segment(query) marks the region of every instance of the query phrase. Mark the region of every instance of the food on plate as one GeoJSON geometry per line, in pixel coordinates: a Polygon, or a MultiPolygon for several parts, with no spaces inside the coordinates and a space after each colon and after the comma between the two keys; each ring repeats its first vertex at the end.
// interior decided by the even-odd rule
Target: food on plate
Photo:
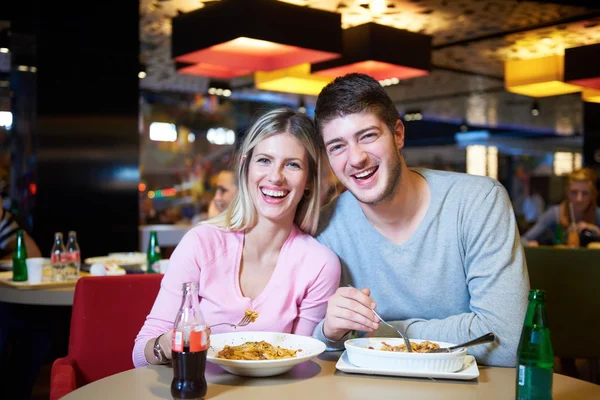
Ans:
{"type": "MultiPolygon", "coordinates": [[[[423,341],[419,343],[411,342],[412,352],[421,353],[426,353],[432,350],[440,348],[439,344],[428,341],[423,341]]],[[[385,342],[382,342],[382,346],[380,350],[386,351],[399,352],[406,352],[406,344],[401,344],[397,346],[392,346],[385,342]]],[[[368,348],[373,349],[372,346],[368,348]]]]}
{"type": "Polygon", "coordinates": [[[103,264],[99,263],[91,264],[90,270],[90,274],[94,276],[104,276],[125,275],[126,271],[118,265],[113,263],[109,263],[103,264]]]}
{"type": "Polygon", "coordinates": [[[245,310],[245,316],[247,316],[249,320],[249,323],[253,323],[258,318],[259,314],[252,310],[249,309],[245,310]]]}
{"type": "Polygon", "coordinates": [[[259,342],[246,342],[240,345],[234,346],[225,345],[223,349],[217,353],[216,357],[233,360],[272,360],[296,357],[296,353],[302,350],[295,350],[283,348],[278,346],[276,347],[264,340],[259,342]]]}

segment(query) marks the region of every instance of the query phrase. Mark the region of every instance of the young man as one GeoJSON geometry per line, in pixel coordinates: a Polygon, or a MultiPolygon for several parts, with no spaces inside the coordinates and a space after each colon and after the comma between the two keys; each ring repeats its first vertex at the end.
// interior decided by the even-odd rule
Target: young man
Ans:
{"type": "Polygon", "coordinates": [[[342,285],[329,301],[325,319],[316,328],[314,334],[332,349],[340,349],[350,330],[372,333],[379,326],[378,320],[371,310],[375,308],[384,319],[404,329],[410,338],[462,343],[491,331],[498,337],[495,343],[469,348],[480,363],[499,366],[515,366],[517,348],[526,307],[529,282],[525,261],[510,200],[504,188],[496,180],[463,174],[407,167],[401,151],[404,145],[404,127],[391,100],[377,81],[364,74],[350,74],[336,79],[322,90],[317,100],[315,118],[331,167],[340,181],[348,190],[327,206],[322,214],[318,239],[337,253],[342,263],[342,285]]]}

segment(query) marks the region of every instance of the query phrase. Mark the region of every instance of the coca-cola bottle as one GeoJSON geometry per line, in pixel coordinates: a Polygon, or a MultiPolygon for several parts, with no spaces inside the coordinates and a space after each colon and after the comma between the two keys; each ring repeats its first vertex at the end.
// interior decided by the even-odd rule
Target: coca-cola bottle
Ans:
{"type": "Polygon", "coordinates": [[[65,257],[66,263],[66,275],[67,279],[78,279],[79,277],[81,262],[80,248],[77,240],[77,236],[76,231],[69,231],[65,257]]]}
{"type": "Polygon", "coordinates": [[[54,235],[54,243],[51,252],[52,276],[52,281],[61,281],[65,280],[65,256],[66,250],[63,243],[63,234],[60,232],[56,232],[54,235]]]}
{"type": "Polygon", "coordinates": [[[181,306],[175,321],[172,343],[172,364],[174,376],[171,385],[171,394],[174,399],[203,399],[207,391],[207,386],[205,375],[206,356],[209,343],[209,335],[207,327],[199,306],[198,283],[186,282],[183,286],[183,297],[181,306]]]}

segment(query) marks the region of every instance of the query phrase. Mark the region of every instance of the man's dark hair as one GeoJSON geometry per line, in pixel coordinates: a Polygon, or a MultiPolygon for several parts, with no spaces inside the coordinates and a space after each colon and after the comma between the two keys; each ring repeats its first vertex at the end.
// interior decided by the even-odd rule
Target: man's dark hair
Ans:
{"type": "Polygon", "coordinates": [[[359,73],[350,73],[336,79],[323,88],[317,99],[315,111],[315,120],[318,131],[322,135],[322,128],[328,122],[338,117],[365,112],[372,113],[387,125],[392,133],[395,129],[396,123],[399,118],[399,114],[391,99],[377,80],[368,75],[359,73]]]}

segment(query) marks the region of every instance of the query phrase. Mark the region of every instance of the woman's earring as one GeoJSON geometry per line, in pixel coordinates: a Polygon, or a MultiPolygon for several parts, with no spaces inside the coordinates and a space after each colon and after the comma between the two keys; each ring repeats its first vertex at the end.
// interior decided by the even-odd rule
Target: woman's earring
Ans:
{"type": "Polygon", "coordinates": [[[303,197],[307,199],[309,199],[311,196],[311,190],[307,188],[308,189],[305,189],[303,197]]]}

